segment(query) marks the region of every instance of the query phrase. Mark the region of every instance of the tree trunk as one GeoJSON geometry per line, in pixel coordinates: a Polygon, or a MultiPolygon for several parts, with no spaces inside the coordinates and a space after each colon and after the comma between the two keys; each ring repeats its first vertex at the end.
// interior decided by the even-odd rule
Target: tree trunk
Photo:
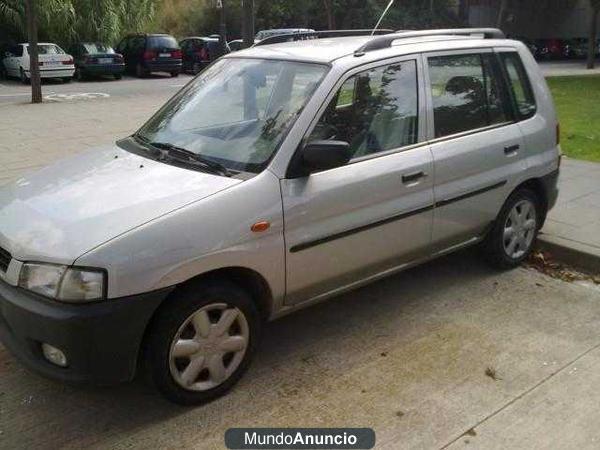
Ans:
{"type": "Polygon", "coordinates": [[[29,45],[28,50],[30,61],[30,77],[32,92],[32,103],[42,103],[42,97],[41,82],[39,68],[38,43],[37,28],[36,0],[25,0],[28,41],[29,45]]]}
{"type": "Polygon", "coordinates": [[[597,43],[596,39],[597,35],[597,26],[598,18],[600,11],[600,5],[594,7],[590,20],[589,33],[588,46],[587,69],[594,69],[595,65],[595,62],[597,43]]]}
{"type": "Polygon", "coordinates": [[[254,0],[242,0],[243,13],[242,22],[242,36],[244,43],[244,48],[251,47],[254,43],[254,37],[255,33],[254,26],[254,0]]]}
{"type": "Polygon", "coordinates": [[[508,1],[509,0],[501,0],[496,23],[496,28],[501,28],[503,24],[504,18],[505,13],[508,1]]]}
{"type": "Polygon", "coordinates": [[[332,0],[323,0],[325,10],[326,10],[328,29],[332,30],[336,30],[336,25],[335,16],[333,11],[332,0]]]}

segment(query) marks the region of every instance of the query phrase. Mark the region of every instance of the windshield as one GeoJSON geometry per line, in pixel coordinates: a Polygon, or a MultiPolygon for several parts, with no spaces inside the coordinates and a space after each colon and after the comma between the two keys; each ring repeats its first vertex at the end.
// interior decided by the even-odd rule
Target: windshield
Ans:
{"type": "MultiPolygon", "coordinates": [[[[65,53],[61,48],[56,45],[52,44],[42,44],[38,45],[38,54],[42,55],[47,54],[63,54],[65,53]]],[[[29,52],[29,45],[27,45],[28,54],[29,52]]]]}
{"type": "Polygon", "coordinates": [[[227,58],[213,64],[170,101],[148,122],[136,134],[143,142],[168,144],[191,151],[205,158],[217,162],[230,169],[257,173],[263,170],[326,72],[328,67],[321,65],[272,60],[227,58]]]}
{"type": "Polygon", "coordinates": [[[114,50],[109,46],[99,43],[85,43],[83,45],[85,49],[88,54],[113,54],[114,50]]]}

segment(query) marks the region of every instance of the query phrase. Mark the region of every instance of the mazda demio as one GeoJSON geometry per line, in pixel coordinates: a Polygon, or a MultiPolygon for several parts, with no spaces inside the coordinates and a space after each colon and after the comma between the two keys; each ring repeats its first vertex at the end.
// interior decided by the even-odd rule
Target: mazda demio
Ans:
{"type": "Polygon", "coordinates": [[[490,262],[501,268],[515,267],[527,257],[549,210],[556,201],[560,154],[558,122],[547,85],[527,47],[492,28],[388,33],[371,36],[362,32],[311,32],[268,38],[251,48],[222,57],[186,85],[136,132],[108,147],[78,154],[20,179],[0,190],[0,337],[5,346],[27,366],[47,376],[67,381],[107,384],[131,380],[138,371],[146,371],[160,391],[170,400],[184,404],[202,403],[223,394],[237,382],[250,363],[265,322],[382,277],[476,243],[490,262]]]}

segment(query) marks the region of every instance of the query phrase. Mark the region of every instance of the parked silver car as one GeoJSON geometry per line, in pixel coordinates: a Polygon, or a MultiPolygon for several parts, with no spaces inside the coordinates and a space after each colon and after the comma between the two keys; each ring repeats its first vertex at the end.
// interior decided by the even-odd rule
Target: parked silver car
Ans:
{"type": "Polygon", "coordinates": [[[523,261],[556,198],[560,155],[557,119],[547,85],[528,49],[520,42],[505,39],[498,30],[440,30],[375,36],[329,37],[253,47],[221,58],[182,89],[135,134],[110,146],[69,158],[19,180],[0,192],[0,338],[28,367],[62,380],[110,383],[132,379],[141,361],[164,396],[183,404],[201,403],[223,394],[241,377],[255,351],[263,322],[449,252],[479,243],[496,267],[511,268],[523,261]]]}

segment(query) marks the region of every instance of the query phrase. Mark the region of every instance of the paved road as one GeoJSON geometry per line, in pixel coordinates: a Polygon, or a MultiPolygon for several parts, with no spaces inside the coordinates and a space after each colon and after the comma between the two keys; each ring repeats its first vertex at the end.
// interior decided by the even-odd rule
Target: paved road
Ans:
{"type": "Polygon", "coordinates": [[[474,252],[462,252],[390,278],[268,325],[254,365],[235,390],[225,397],[202,407],[187,409],[164,402],[143,382],[111,388],[72,387],[46,380],[24,370],[13,358],[0,348],[0,448],[223,448],[223,432],[232,426],[367,426],[376,429],[378,449],[463,447],[482,448],[597,448],[600,437],[600,389],[600,291],[551,279],[525,268],[499,274],[485,266],[474,252]],[[495,370],[496,381],[485,374],[488,368],[495,370]]]}
{"type": "MultiPolygon", "coordinates": [[[[158,90],[165,90],[173,93],[185,85],[192,77],[185,73],[174,79],[167,75],[156,74],[144,79],[126,76],[121,80],[114,80],[110,78],[102,78],[81,82],[64,83],[59,80],[43,80],[43,95],[85,93],[104,93],[114,97],[129,97],[156,92],[158,90]]],[[[27,101],[31,94],[31,88],[17,80],[10,79],[8,80],[0,80],[0,104],[27,101]]]]}

